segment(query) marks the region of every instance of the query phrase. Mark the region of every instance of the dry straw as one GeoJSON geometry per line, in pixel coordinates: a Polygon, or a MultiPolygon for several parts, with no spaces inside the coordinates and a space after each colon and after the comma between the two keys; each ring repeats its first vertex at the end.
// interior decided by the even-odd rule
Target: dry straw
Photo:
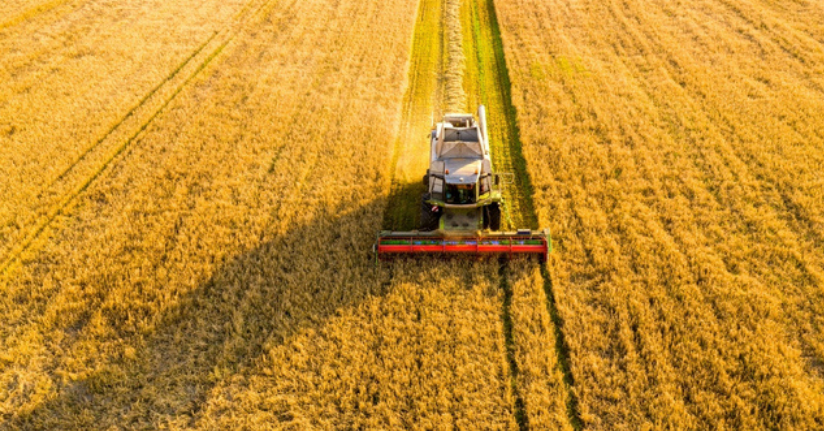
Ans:
{"type": "Polygon", "coordinates": [[[444,22],[446,35],[445,40],[446,46],[447,66],[445,70],[445,99],[444,104],[446,112],[464,112],[466,104],[466,96],[464,90],[463,78],[465,66],[461,17],[461,0],[445,0],[444,22]]]}

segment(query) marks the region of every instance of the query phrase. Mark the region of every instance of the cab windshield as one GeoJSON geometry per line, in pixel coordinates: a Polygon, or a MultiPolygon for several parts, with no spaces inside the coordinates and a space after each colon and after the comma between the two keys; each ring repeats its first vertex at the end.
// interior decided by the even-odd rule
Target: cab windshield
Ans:
{"type": "Polygon", "coordinates": [[[447,204],[471,204],[475,202],[475,184],[447,184],[445,200],[447,204]]]}

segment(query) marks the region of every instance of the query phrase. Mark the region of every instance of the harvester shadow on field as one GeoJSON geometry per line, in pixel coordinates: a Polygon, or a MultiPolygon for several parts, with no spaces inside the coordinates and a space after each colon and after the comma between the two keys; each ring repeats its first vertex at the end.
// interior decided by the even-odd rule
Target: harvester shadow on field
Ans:
{"type": "Polygon", "coordinates": [[[197,288],[183,295],[179,301],[157,314],[152,332],[136,335],[121,328],[114,328],[115,333],[137,348],[130,354],[112,355],[102,360],[105,364],[98,373],[59,388],[57,397],[42,404],[31,413],[11,418],[7,425],[12,429],[137,427],[157,427],[169,423],[184,427],[194,425],[216,385],[235,377],[247,375],[266,352],[283,344],[300,331],[321,326],[342,309],[356,306],[368,298],[386,294],[390,288],[388,270],[376,266],[371,248],[387,200],[381,199],[338,216],[315,218],[312,223],[295,228],[285,234],[260,243],[257,247],[227,260],[197,288]]]}
{"type": "Polygon", "coordinates": [[[414,182],[399,182],[393,183],[385,210],[383,225],[383,229],[387,230],[404,231],[409,231],[418,228],[419,224],[422,201],[422,194],[427,191],[422,181],[425,171],[421,171],[419,176],[420,181],[414,182]]]}

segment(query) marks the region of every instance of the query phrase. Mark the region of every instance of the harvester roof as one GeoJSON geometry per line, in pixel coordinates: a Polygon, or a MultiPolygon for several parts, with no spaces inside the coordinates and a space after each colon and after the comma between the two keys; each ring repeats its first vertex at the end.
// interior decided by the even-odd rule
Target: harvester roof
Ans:
{"type": "Polygon", "coordinates": [[[466,158],[483,159],[483,151],[480,142],[462,141],[446,141],[441,145],[439,158],[443,160],[454,158],[466,158]]]}
{"type": "Polygon", "coordinates": [[[477,180],[482,168],[482,159],[476,158],[452,158],[444,160],[445,166],[444,166],[448,174],[445,174],[446,183],[451,184],[474,184],[477,180]]]}
{"type": "Polygon", "coordinates": [[[444,160],[450,158],[483,158],[484,154],[483,148],[480,141],[479,130],[477,126],[463,127],[456,127],[446,123],[443,127],[437,143],[437,152],[439,159],[444,160]]]}

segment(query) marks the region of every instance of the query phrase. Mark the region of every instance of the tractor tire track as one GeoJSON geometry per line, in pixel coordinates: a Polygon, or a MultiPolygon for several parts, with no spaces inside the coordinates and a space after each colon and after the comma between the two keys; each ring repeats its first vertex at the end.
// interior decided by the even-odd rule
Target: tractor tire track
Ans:
{"type": "Polygon", "coordinates": [[[161,82],[148,93],[134,106],[127,112],[125,116],[116,123],[99,139],[89,147],[69,166],[64,170],[54,179],[44,187],[38,195],[39,196],[62,180],[79,164],[106,140],[128,120],[136,114],[139,109],[146,105],[149,99],[176,77],[181,70],[191,63],[192,59],[202,52],[205,47],[219,34],[216,32],[208,39],[189,56],[161,82]]]}
{"type": "Polygon", "coordinates": [[[52,0],[31,8],[11,19],[7,21],[0,23],[0,31],[19,25],[39,15],[49,12],[62,5],[69,2],[71,0],[52,0]]]}
{"type": "MultiPolygon", "coordinates": [[[[402,119],[399,132],[391,157],[390,190],[382,228],[389,230],[417,230],[420,196],[425,190],[420,180],[425,173],[429,163],[428,136],[436,116],[442,115],[445,109],[460,111],[469,105],[461,81],[466,76],[474,76],[472,67],[475,63],[467,60],[463,46],[462,28],[473,23],[463,22],[460,1],[421,0],[414,35],[408,75],[408,86],[404,97],[402,119]],[[443,22],[450,19],[458,21],[448,25],[443,22]],[[467,70],[448,70],[455,67],[467,70]]],[[[511,308],[512,292],[506,273],[507,264],[501,263],[499,267],[500,287],[503,291],[501,309],[501,323],[505,356],[501,369],[501,390],[511,395],[513,400],[511,411],[520,430],[529,429],[523,400],[518,387],[518,369],[513,338],[511,308]]]]}
{"type": "Polygon", "coordinates": [[[510,386],[514,397],[514,415],[520,431],[530,430],[529,421],[523,394],[519,384],[521,374],[516,356],[516,347],[513,332],[512,305],[513,290],[509,278],[509,266],[506,257],[500,256],[498,263],[498,268],[500,287],[504,294],[502,309],[502,320],[504,331],[506,356],[509,369],[510,386]]]}
{"type": "MultiPolygon", "coordinates": [[[[477,69],[477,104],[483,103],[487,108],[493,161],[496,171],[513,173],[513,181],[505,186],[504,193],[508,228],[538,228],[538,218],[532,198],[533,188],[522,149],[516,111],[511,98],[511,84],[505,58],[503,43],[493,0],[466,0],[470,3],[471,13],[463,14],[464,18],[470,17],[472,21],[463,24],[471,27],[471,42],[477,57],[473,60],[477,69]]],[[[558,313],[551,275],[546,265],[542,265],[541,272],[546,299],[545,305],[554,329],[555,351],[558,366],[562,374],[566,395],[567,418],[573,429],[582,429],[582,423],[578,410],[578,401],[573,389],[574,381],[570,365],[570,355],[563,331],[563,322],[558,313]]],[[[514,343],[510,305],[512,292],[506,262],[501,262],[501,285],[507,294],[502,313],[507,334],[508,352],[516,402],[515,408],[516,418],[521,429],[529,429],[528,412],[529,407],[525,402],[518,383],[519,366],[509,346],[514,343]]],[[[476,84],[470,83],[466,87],[472,88],[476,84]]]]}
{"type": "Polygon", "coordinates": [[[57,203],[44,210],[39,208],[40,216],[29,231],[0,261],[0,273],[9,273],[15,263],[20,261],[23,254],[31,249],[56,218],[69,214],[71,210],[71,205],[128,147],[129,148],[185,87],[189,84],[211,63],[247,24],[266,14],[274,0],[267,0],[260,2],[253,0],[236,15],[234,21],[222,29],[215,32],[205,43],[200,46],[159,84],[153,89],[101,138],[90,147],[39,194],[38,198],[45,198],[45,205],[56,200],[57,203]]]}

